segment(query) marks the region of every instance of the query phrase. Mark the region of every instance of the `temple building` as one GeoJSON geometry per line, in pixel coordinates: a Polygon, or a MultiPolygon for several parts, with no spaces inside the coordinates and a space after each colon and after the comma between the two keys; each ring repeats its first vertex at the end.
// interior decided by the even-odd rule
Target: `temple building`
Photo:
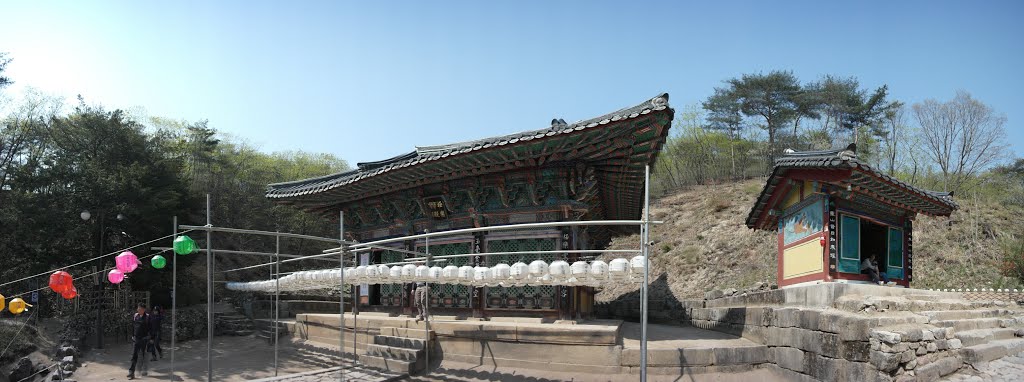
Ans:
{"type": "Polygon", "coordinates": [[[858,158],[855,144],[844,149],[827,151],[789,152],[776,160],[772,173],[746,220],[746,225],[752,229],[778,230],[778,258],[777,279],[779,287],[822,282],[838,282],[857,283],[868,282],[869,276],[861,271],[865,258],[877,257],[878,270],[885,273],[895,285],[908,287],[913,278],[913,222],[918,213],[933,216],[948,216],[958,207],[950,194],[919,189],[881,172],[858,158]]]}
{"type": "MultiPolygon", "coordinates": [[[[356,170],[321,177],[270,185],[266,196],[274,202],[290,205],[336,219],[343,211],[346,239],[362,242],[456,229],[524,223],[593,220],[639,220],[643,206],[644,166],[652,164],[664,143],[674,115],[665,93],[640,104],[587,120],[571,123],[555,118],[548,128],[510,135],[438,146],[418,147],[413,152],[376,162],[359,163],[356,170]]],[[[564,260],[574,262],[582,256],[554,251],[576,249],[604,249],[612,235],[634,231],[637,227],[591,226],[568,226],[542,229],[484,232],[428,242],[433,256],[490,252],[549,251],[553,253],[452,258],[443,265],[490,266],[499,263],[564,260]]],[[[499,315],[526,315],[568,319],[592,315],[594,289],[582,286],[473,287],[462,285],[436,284],[430,291],[431,314],[483,317],[499,315]]],[[[383,284],[358,287],[360,311],[411,312],[409,285],[383,284]]],[[[382,250],[361,255],[362,265],[397,262],[414,255],[396,251],[382,250]]],[[[399,249],[424,253],[426,242],[421,240],[404,242],[399,249]]]]}

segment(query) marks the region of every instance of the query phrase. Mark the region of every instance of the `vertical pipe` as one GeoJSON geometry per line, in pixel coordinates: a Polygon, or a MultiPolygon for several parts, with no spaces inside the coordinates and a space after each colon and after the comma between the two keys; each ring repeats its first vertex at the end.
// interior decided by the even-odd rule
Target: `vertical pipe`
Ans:
{"type": "MultiPolygon", "coordinates": [[[[430,356],[429,356],[431,348],[430,341],[430,318],[429,314],[430,292],[430,286],[429,281],[424,284],[427,291],[426,296],[426,301],[420,303],[423,303],[425,326],[425,349],[424,353],[425,357],[425,367],[423,373],[425,375],[429,374],[430,362],[430,356]]],[[[426,258],[425,265],[429,268],[431,264],[432,257],[430,252],[429,237],[425,237],[425,252],[426,258]]],[[[425,230],[425,232],[429,232],[429,230],[425,230]]]]}
{"type": "Polygon", "coordinates": [[[279,300],[280,290],[279,286],[280,274],[280,238],[279,234],[276,238],[275,261],[274,274],[275,272],[275,295],[273,300],[274,302],[274,373],[275,377],[278,376],[278,352],[279,330],[279,300]]]}
{"type": "Polygon", "coordinates": [[[173,221],[172,252],[171,250],[172,262],[172,315],[171,319],[172,323],[171,344],[171,362],[170,371],[171,379],[174,379],[175,354],[176,338],[176,294],[177,290],[176,277],[176,269],[177,255],[173,248],[174,241],[177,237],[177,216],[174,216],[173,221]]]}
{"type": "MultiPolygon", "coordinates": [[[[208,335],[207,342],[207,381],[212,382],[213,366],[212,347],[212,343],[214,332],[214,313],[213,272],[212,230],[207,229],[206,241],[207,249],[207,285],[208,289],[207,294],[208,309],[207,326],[208,335]]],[[[206,194],[206,227],[212,227],[211,218],[210,194],[206,194]]]]}
{"type": "MultiPolygon", "coordinates": [[[[357,330],[358,322],[358,305],[360,298],[360,291],[361,287],[357,287],[354,283],[351,290],[354,292],[352,301],[353,307],[352,311],[353,313],[353,356],[357,355],[357,344],[358,334],[357,330]]],[[[360,253],[353,253],[354,267],[361,265],[359,259],[360,253]]],[[[354,357],[354,363],[356,360],[354,357]]]]}
{"type": "Polygon", "coordinates": [[[339,353],[340,357],[339,372],[339,381],[344,382],[344,376],[345,372],[344,367],[344,305],[345,297],[344,288],[345,284],[344,279],[344,257],[346,250],[346,246],[344,242],[344,213],[342,209],[339,213],[339,238],[341,241],[339,255],[340,278],[339,293],[340,298],[339,315],[339,353]]]}
{"type": "Polygon", "coordinates": [[[648,257],[649,253],[650,207],[650,167],[648,164],[645,168],[645,187],[643,216],[643,220],[641,232],[641,250],[644,261],[644,277],[641,289],[641,371],[641,382],[647,382],[647,336],[649,276],[650,262],[648,257]]]}

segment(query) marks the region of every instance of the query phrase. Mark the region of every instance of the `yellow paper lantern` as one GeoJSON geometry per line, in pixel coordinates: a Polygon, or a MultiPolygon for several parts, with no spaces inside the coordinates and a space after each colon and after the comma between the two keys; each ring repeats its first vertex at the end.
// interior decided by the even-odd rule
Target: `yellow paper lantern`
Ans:
{"type": "Polygon", "coordinates": [[[33,306],[28,304],[20,298],[15,298],[10,301],[9,306],[9,311],[16,315],[20,314],[27,310],[27,308],[33,306]]]}
{"type": "Polygon", "coordinates": [[[6,307],[6,303],[5,298],[1,293],[0,296],[0,311],[1,311],[6,307]]]}

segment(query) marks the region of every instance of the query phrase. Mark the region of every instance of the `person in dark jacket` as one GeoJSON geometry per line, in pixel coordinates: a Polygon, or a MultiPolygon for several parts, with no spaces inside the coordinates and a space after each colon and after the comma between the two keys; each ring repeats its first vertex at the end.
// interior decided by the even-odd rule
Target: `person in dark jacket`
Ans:
{"type": "Polygon", "coordinates": [[[159,353],[160,358],[163,358],[162,349],[160,345],[162,329],[163,312],[161,307],[158,305],[153,307],[152,311],[149,315],[150,327],[149,325],[150,341],[149,351],[152,355],[152,361],[157,361],[157,353],[159,353]]]}
{"type": "Polygon", "coordinates": [[[145,353],[150,340],[149,335],[150,327],[149,316],[146,312],[146,304],[140,303],[137,308],[137,312],[132,316],[133,334],[132,340],[133,344],[133,353],[129,370],[128,379],[135,379],[135,369],[138,361],[142,376],[147,376],[148,372],[148,364],[145,353]],[[143,358],[139,361],[140,353],[143,358]]]}

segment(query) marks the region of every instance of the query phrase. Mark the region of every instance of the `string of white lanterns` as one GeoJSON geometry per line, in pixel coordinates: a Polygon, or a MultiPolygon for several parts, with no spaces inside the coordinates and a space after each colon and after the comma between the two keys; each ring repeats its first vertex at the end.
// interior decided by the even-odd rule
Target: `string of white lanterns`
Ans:
{"type": "Polygon", "coordinates": [[[340,283],[343,271],[345,283],[350,285],[367,284],[386,284],[420,282],[487,287],[508,287],[554,285],[571,286],[589,286],[596,287],[609,284],[632,283],[642,283],[645,265],[644,256],[637,256],[629,260],[619,257],[607,263],[601,260],[589,262],[577,261],[571,264],[558,259],[549,263],[542,260],[535,260],[528,264],[517,262],[511,265],[502,263],[491,266],[457,266],[451,265],[443,267],[410,264],[389,266],[385,265],[364,265],[346,268],[342,271],[338,269],[300,271],[282,277],[278,280],[269,280],[246,282],[230,282],[226,285],[229,290],[257,292],[273,292],[279,287],[281,291],[297,291],[329,288],[340,283]]]}

